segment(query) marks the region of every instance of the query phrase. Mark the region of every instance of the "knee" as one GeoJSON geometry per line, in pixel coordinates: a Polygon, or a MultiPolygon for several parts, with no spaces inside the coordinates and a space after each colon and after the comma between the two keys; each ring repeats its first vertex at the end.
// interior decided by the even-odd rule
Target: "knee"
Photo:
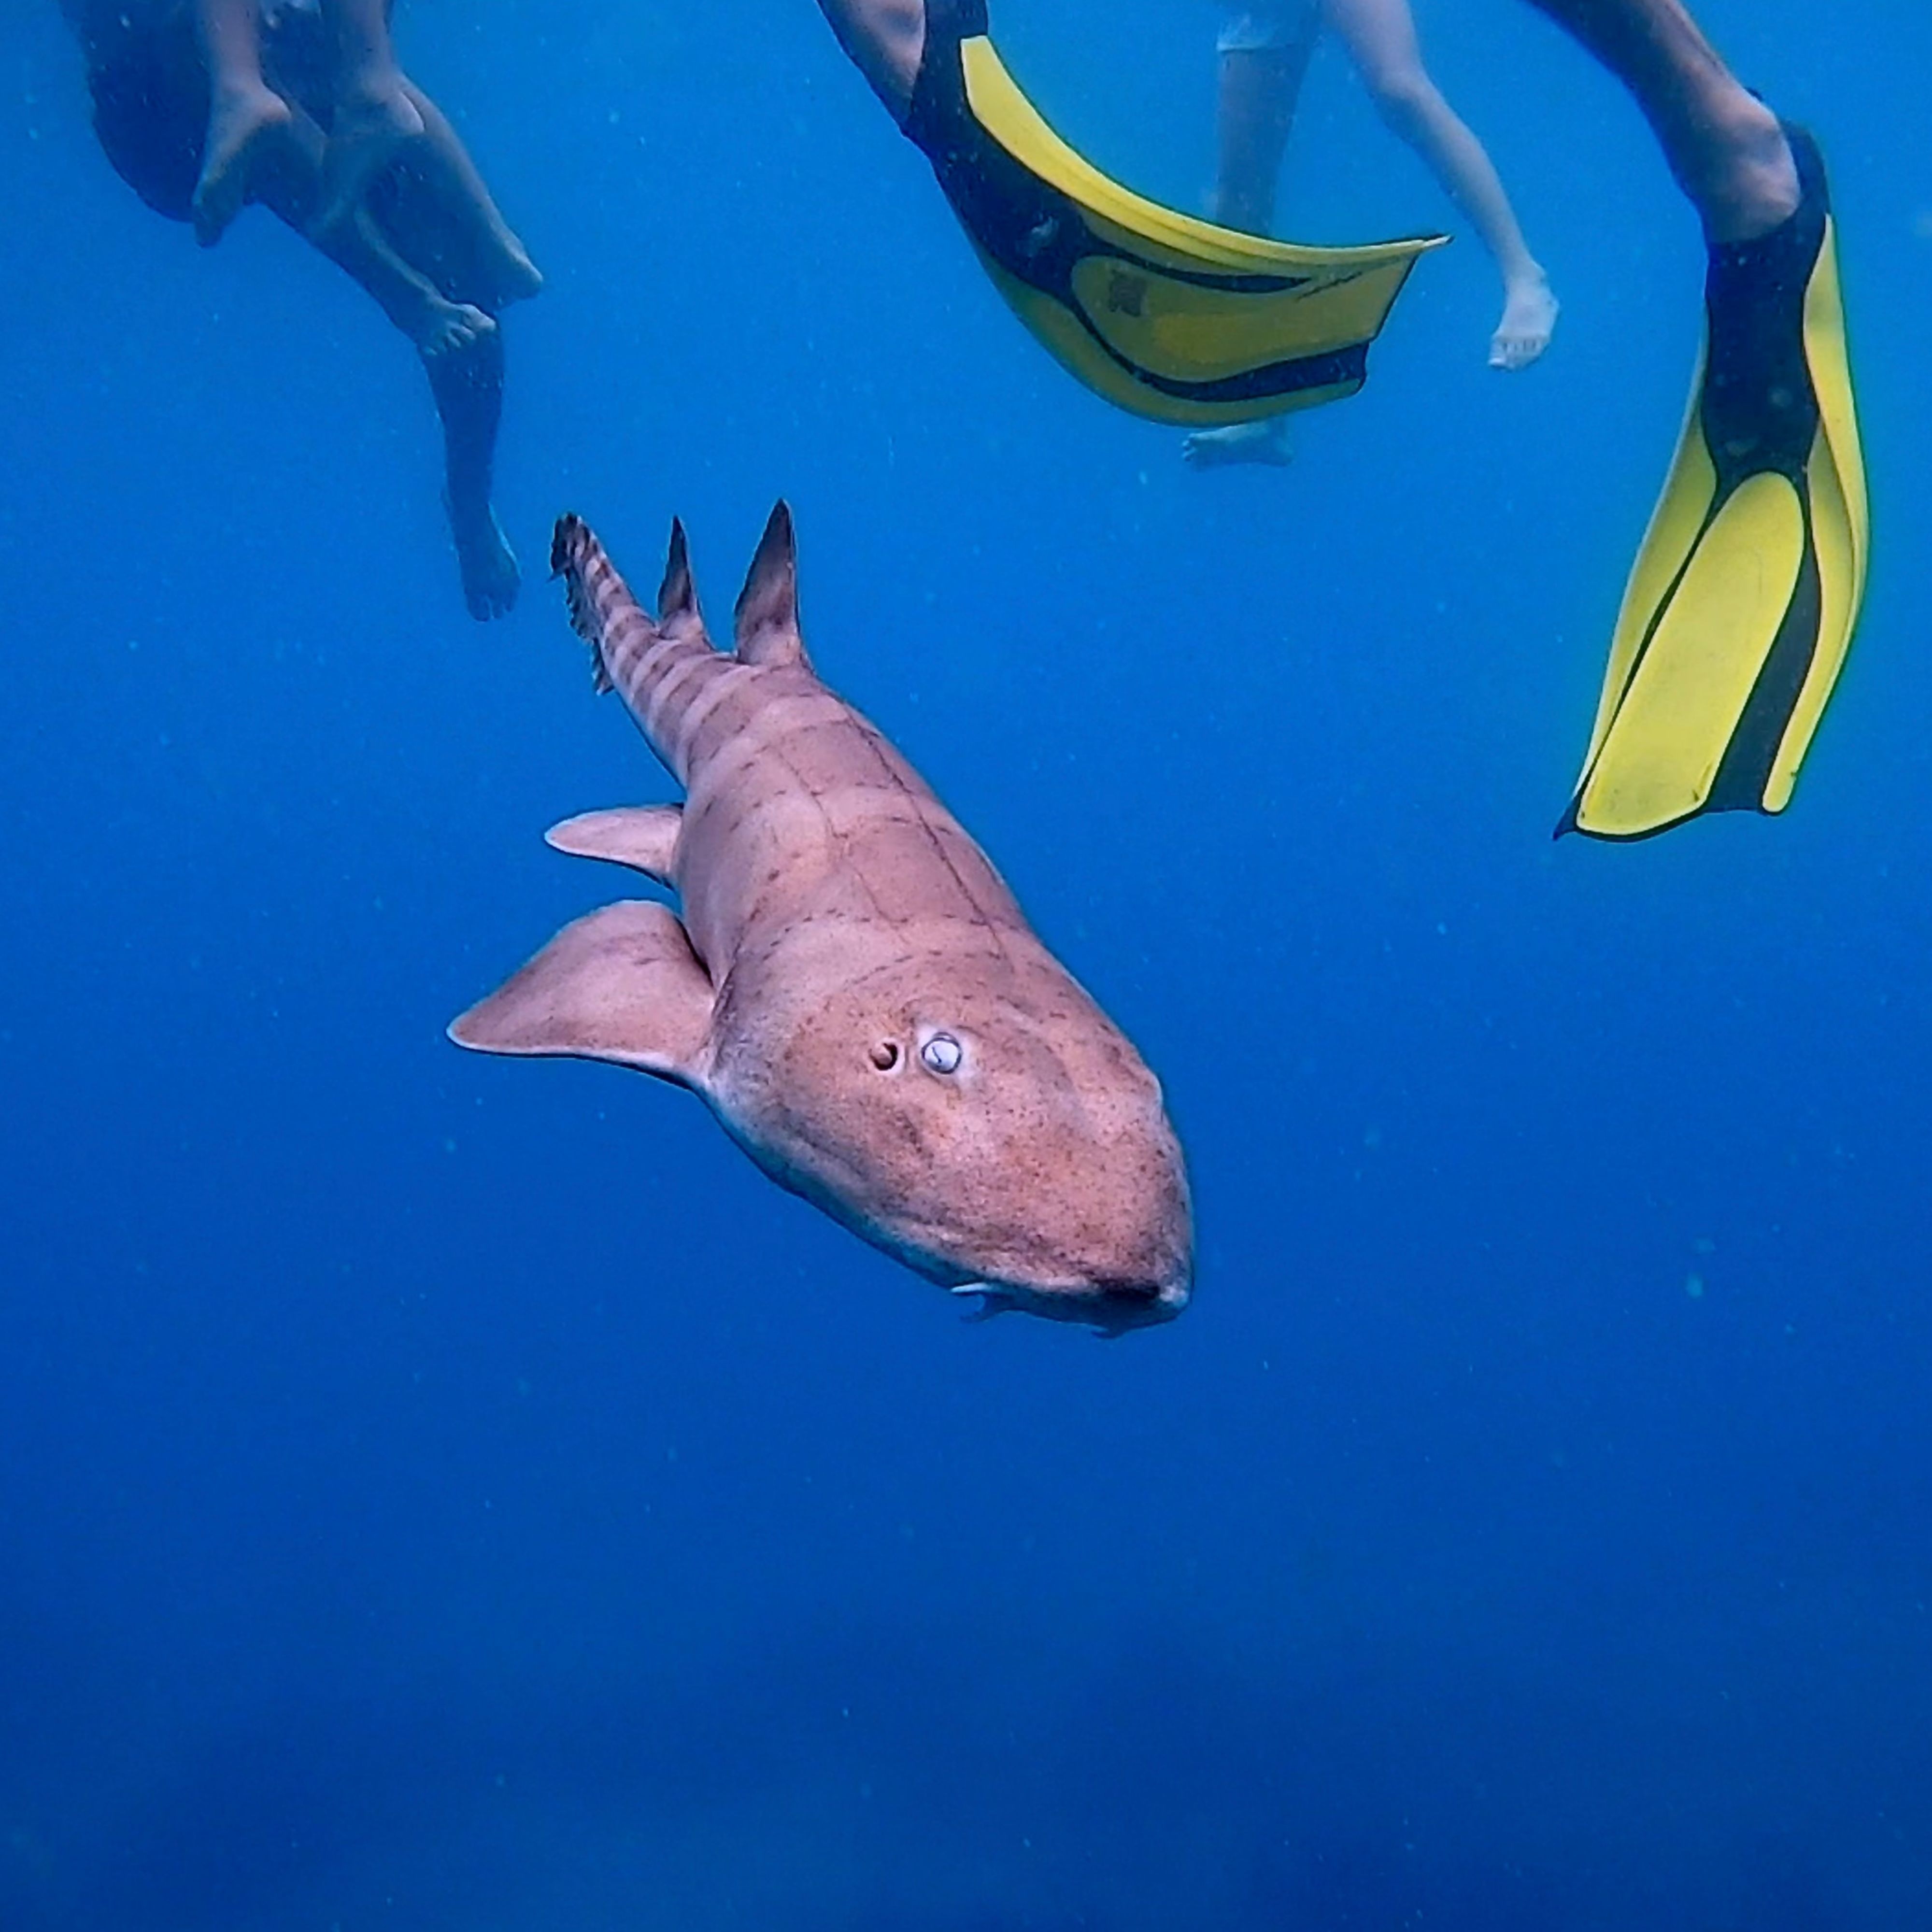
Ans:
{"type": "Polygon", "coordinates": [[[1433,117],[1441,98],[1432,82],[1420,68],[1408,67],[1384,71],[1365,71],[1364,77],[1378,112],[1386,124],[1400,135],[1412,136],[1424,128],[1433,117]]]}

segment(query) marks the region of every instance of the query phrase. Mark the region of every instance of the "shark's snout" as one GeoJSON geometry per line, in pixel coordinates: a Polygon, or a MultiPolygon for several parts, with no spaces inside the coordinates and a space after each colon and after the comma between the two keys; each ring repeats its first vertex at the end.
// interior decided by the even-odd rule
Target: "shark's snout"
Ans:
{"type": "Polygon", "coordinates": [[[1010,1166],[1029,1177],[1012,1194],[980,1195],[970,1218],[944,1214],[896,1231],[901,1253],[921,1270],[986,1298],[988,1313],[1018,1310],[1114,1334],[1163,1324],[1180,1315],[1192,1299],[1192,1212],[1178,1149],[1157,1118],[1121,1145],[1056,1147],[1056,1161],[1013,1160],[1010,1166]]]}
{"type": "Polygon", "coordinates": [[[1092,1298],[1091,1325],[1111,1335],[1135,1329],[1156,1325],[1174,1318],[1185,1309],[1191,1297],[1191,1288],[1185,1281],[1136,1280],[1096,1282],[1092,1298]]]}
{"type": "Polygon", "coordinates": [[[1184,1310],[1190,1298],[1190,1289],[1185,1282],[1132,1280],[1108,1280],[1096,1283],[1095,1292],[1101,1302],[1122,1319],[1136,1323],[1170,1318],[1184,1310]]]}

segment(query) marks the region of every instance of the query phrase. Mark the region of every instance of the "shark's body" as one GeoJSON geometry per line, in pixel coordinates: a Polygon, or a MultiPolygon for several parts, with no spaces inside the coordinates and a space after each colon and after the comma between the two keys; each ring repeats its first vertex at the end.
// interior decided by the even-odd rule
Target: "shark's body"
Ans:
{"type": "Polygon", "coordinates": [[[580,919],[451,1030],[458,1042],[488,1052],[604,1058],[685,1084],[705,1097],[730,1133],[773,1178],[932,1279],[982,1294],[988,1312],[1016,1306],[1115,1330],[1171,1317],[1190,1294],[1192,1230],[1184,1164],[1155,1081],[1132,1047],[1042,944],[988,859],[881,733],[820,682],[798,634],[790,520],[776,512],[739,603],[736,652],[720,654],[704,633],[676,529],[656,621],[641,609],[589,530],[573,518],[559,524],[552,563],[567,578],[574,622],[593,646],[600,688],[616,688],[659,758],[686,791],[686,805],[590,813],[554,828],[550,841],[562,850],[628,865],[678,892],[684,919],[657,902],[624,902],[580,919]]]}

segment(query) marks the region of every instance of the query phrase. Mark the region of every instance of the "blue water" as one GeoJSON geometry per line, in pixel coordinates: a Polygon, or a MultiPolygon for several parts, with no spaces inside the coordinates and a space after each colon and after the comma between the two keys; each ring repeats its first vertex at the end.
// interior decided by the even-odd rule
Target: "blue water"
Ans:
{"type": "MultiPolygon", "coordinates": [[[[1872,594],[1853,660],[1793,806],[1630,848],[1552,843],[1595,699],[1607,628],[1675,431],[1699,325],[1695,229],[1624,98],[1515,0],[1424,1],[1438,77],[1486,138],[1566,306],[1555,348],[1533,372],[1484,368],[1492,277],[1467,236],[1421,265],[1358,398],[1299,425],[1287,472],[1191,475],[1176,438],[1110,412],[1068,381],[998,307],[916,156],[892,134],[806,1],[404,5],[402,50],[452,112],[550,285],[508,321],[500,507],[532,571],[508,622],[471,623],[436,498],[438,448],[413,358],[362,297],[264,214],[214,250],[149,214],[107,170],[88,134],[79,66],[51,7],[10,8],[0,30],[0,1928],[4,1932],[1862,1932],[1932,1923],[1932,1313],[1928,1259],[1932,25],[1906,1],[1709,0],[1706,25],[1755,85],[1821,131],[1834,170],[1877,519],[1872,594]],[[611,702],[598,701],[538,566],[550,519],[582,511],[640,580],[674,511],[715,612],[734,592],[771,499],[794,504],[807,630],[824,674],[875,717],[1006,870],[1048,940],[1117,1016],[1166,1080],[1193,1168],[1202,1238],[1198,1299],[1179,1324],[1106,1346],[1042,1323],[965,1326],[937,1293],[776,1191],[686,1095],[605,1068],[483,1061],[441,1036],[557,923],[614,895],[542,830],[580,808],[671,794],[611,702]]],[[[1200,4],[1007,0],[1002,44],[1036,97],[1097,159],[1174,200],[1198,206],[1210,171],[1213,18],[1200,4]]],[[[1414,232],[1454,219],[1325,51],[1310,82],[1283,218],[1313,239],[1414,232]]]]}

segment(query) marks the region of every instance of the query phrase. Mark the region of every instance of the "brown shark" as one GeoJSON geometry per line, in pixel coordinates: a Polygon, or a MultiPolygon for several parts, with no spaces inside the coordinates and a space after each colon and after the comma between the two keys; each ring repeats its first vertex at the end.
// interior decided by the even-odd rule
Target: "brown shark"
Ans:
{"type": "Polygon", "coordinates": [[[638,1070],[692,1088],[770,1176],[929,1279],[980,1297],[982,1314],[1017,1309],[1118,1332],[1177,1315],[1191,1292],[1191,1215],[1183,1160],[1156,1081],[1132,1045],[1036,938],[988,858],[880,733],[818,680],[799,634],[792,522],[782,502],[769,523],[736,608],[736,650],[722,654],[706,635],[676,524],[655,620],[640,608],[589,528],[573,516],[556,525],[551,564],[566,578],[573,624],[592,646],[598,688],[617,690],[657,756],[686,790],[686,805],[592,812],[551,830],[554,848],[626,866],[678,892],[683,920],[659,902],[624,901],[580,918],[449,1030],[458,1044],[499,1054],[587,1057],[638,1070]]]}

